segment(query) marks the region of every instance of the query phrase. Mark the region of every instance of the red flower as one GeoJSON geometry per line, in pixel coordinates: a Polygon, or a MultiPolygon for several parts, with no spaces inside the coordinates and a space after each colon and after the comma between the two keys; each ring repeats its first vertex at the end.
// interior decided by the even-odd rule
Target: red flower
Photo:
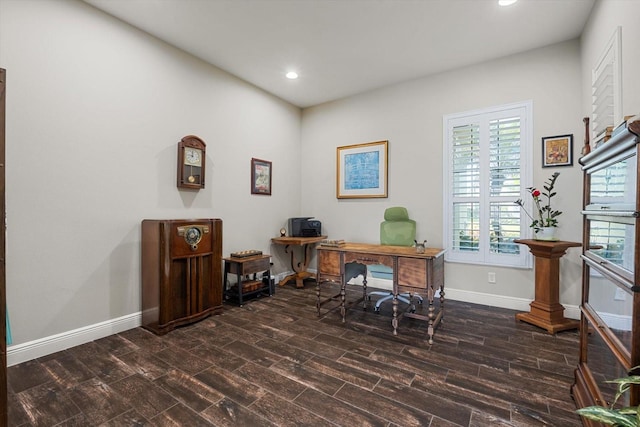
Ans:
{"type": "Polygon", "coordinates": [[[551,198],[555,196],[554,188],[556,180],[559,176],[559,172],[555,172],[547,181],[543,187],[545,191],[544,193],[534,187],[526,187],[531,196],[532,196],[535,210],[535,218],[526,210],[523,200],[519,199],[515,201],[523,210],[526,215],[532,220],[530,227],[534,228],[536,232],[542,227],[556,227],[558,224],[556,217],[563,213],[562,212],[551,208],[551,198]],[[542,206],[541,207],[542,197],[546,198],[546,205],[542,206]]]}

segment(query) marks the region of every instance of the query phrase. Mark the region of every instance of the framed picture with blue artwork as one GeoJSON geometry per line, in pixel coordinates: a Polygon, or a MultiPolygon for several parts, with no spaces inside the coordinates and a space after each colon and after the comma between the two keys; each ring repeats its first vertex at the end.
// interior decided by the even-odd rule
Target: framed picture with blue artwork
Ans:
{"type": "Polygon", "coordinates": [[[388,140],[361,144],[337,147],[337,199],[358,198],[387,198],[388,168],[388,140]]]}

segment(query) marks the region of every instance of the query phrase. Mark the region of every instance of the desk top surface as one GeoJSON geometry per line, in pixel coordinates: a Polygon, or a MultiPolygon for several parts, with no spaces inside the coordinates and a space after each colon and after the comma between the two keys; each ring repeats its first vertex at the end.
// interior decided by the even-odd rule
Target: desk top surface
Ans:
{"type": "Polygon", "coordinates": [[[279,244],[292,245],[303,245],[313,243],[317,243],[327,239],[327,236],[307,237],[299,237],[285,236],[283,237],[277,237],[270,239],[275,243],[279,244]]]}
{"type": "Polygon", "coordinates": [[[257,254],[259,255],[255,255],[243,257],[235,257],[231,256],[222,258],[224,261],[240,263],[243,263],[251,261],[259,260],[270,259],[271,255],[269,254],[257,254]]]}
{"type": "Polygon", "coordinates": [[[359,252],[382,255],[391,255],[420,258],[436,258],[444,254],[445,250],[443,249],[426,247],[424,253],[417,253],[415,247],[385,245],[347,242],[343,245],[338,247],[321,245],[317,248],[320,250],[336,251],[351,252],[359,252]]]}
{"type": "Polygon", "coordinates": [[[533,251],[562,252],[566,251],[569,247],[579,247],[583,245],[579,242],[561,241],[549,241],[530,239],[517,239],[513,241],[518,244],[522,244],[526,245],[533,251]]]}

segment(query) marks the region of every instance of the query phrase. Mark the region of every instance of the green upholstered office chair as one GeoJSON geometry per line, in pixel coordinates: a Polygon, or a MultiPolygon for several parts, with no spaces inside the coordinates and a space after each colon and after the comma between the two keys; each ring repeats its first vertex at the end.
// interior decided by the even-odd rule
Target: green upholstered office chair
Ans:
{"type": "MultiPolygon", "coordinates": [[[[380,242],[382,245],[403,246],[411,246],[415,243],[416,229],[416,222],[409,218],[408,212],[405,207],[390,207],[385,210],[384,215],[384,220],[380,225],[380,242]]],[[[369,271],[374,278],[393,279],[393,268],[382,265],[369,266],[369,271]]],[[[375,311],[380,311],[380,306],[383,302],[393,298],[393,293],[389,291],[375,291],[368,294],[369,299],[371,295],[383,295],[383,298],[378,299],[375,305],[375,311]]],[[[398,295],[398,299],[403,302],[410,304],[411,295],[407,293],[398,295]]],[[[422,302],[422,298],[417,296],[420,303],[422,302]]]]}
{"type": "Polygon", "coordinates": [[[416,222],[410,219],[406,208],[402,207],[393,207],[385,209],[384,220],[380,225],[380,243],[384,245],[403,246],[411,246],[414,244],[416,232],[416,222]]]}

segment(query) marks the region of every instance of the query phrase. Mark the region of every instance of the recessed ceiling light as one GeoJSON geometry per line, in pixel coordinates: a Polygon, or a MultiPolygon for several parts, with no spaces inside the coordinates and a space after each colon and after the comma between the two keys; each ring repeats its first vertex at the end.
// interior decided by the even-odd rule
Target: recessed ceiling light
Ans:
{"type": "Polygon", "coordinates": [[[498,0],[498,4],[501,6],[508,6],[513,4],[517,2],[517,0],[498,0]]]}
{"type": "Polygon", "coordinates": [[[293,71],[290,71],[286,73],[286,77],[289,79],[297,79],[299,74],[293,71]]]}

